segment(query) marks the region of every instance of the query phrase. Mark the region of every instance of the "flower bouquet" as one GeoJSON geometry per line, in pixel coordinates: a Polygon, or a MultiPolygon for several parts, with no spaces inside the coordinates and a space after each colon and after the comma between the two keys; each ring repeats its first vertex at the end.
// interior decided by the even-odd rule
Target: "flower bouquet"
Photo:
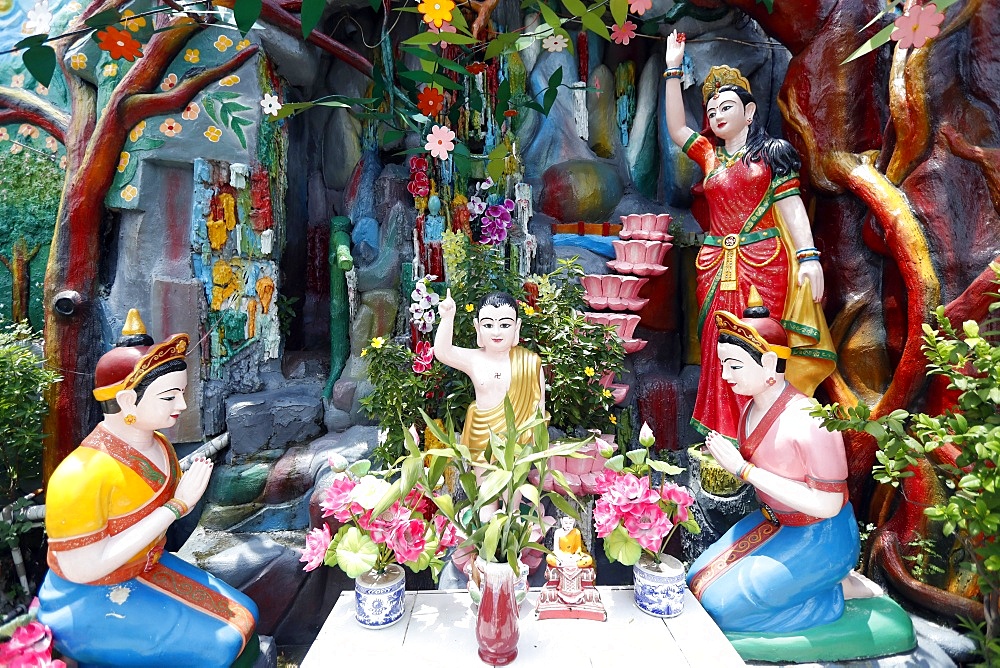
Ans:
{"type": "Polygon", "coordinates": [[[310,531],[306,538],[306,547],[300,561],[305,562],[304,570],[311,571],[323,564],[339,568],[356,582],[356,614],[361,625],[378,628],[393,623],[402,617],[404,580],[403,565],[417,573],[429,567],[435,580],[444,564],[443,557],[447,549],[458,542],[456,527],[439,510],[431,495],[418,485],[409,483],[405,494],[399,493],[402,478],[391,484],[387,478],[399,476],[400,470],[370,472],[369,460],[361,460],[348,467],[344,461],[333,460],[329,463],[337,473],[322,502],[323,517],[332,517],[343,525],[333,536],[327,523],[310,531]]]}
{"type": "Polygon", "coordinates": [[[9,641],[0,643],[0,666],[8,666],[12,668],[66,668],[66,663],[58,659],[52,659],[53,635],[49,627],[37,621],[33,620],[14,629],[9,641]]]}
{"type": "Polygon", "coordinates": [[[700,528],[688,511],[695,499],[687,489],[665,480],[668,475],[678,475],[683,469],[652,458],[650,450],[655,441],[651,429],[644,423],[639,438],[641,448],[611,457],[598,481],[598,490],[601,495],[595,503],[594,519],[598,537],[604,539],[604,550],[610,560],[633,566],[636,605],[654,616],[669,617],[681,613],[684,585],[684,570],[678,559],[663,553],[678,526],[699,534],[700,528]],[[653,483],[653,470],[660,474],[658,484],[653,483]]]}
{"type": "Polygon", "coordinates": [[[505,398],[505,432],[493,433],[481,459],[474,458],[468,447],[456,441],[454,428],[449,418],[443,430],[424,413],[423,418],[441,446],[421,452],[412,434],[406,437],[407,456],[403,457],[400,495],[409,495],[411,488],[436,490],[441,486],[447,467],[454,466],[458,472],[458,484],[465,494],[436,494],[430,499],[464,537],[458,547],[474,550],[478,556],[472,573],[481,593],[476,629],[481,657],[516,656],[517,631],[517,605],[513,588],[521,570],[517,561],[524,550],[550,551],[539,543],[549,526],[543,505],[546,498],[563,512],[575,517],[579,515],[571,502],[558,493],[542,490],[542,482],[550,474],[563,489],[571,489],[561,472],[549,469],[549,461],[555,457],[572,457],[590,439],[566,441],[550,444],[545,418],[539,413],[530,421],[516,426],[510,398],[505,398]],[[529,482],[529,473],[536,471],[535,483],[529,482]]]}

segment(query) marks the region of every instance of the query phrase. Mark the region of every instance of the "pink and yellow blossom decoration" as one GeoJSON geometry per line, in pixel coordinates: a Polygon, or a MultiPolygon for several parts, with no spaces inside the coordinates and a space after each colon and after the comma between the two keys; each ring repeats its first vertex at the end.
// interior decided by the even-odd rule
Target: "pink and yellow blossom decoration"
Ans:
{"type": "Polygon", "coordinates": [[[434,125],[431,131],[426,138],[425,150],[429,151],[431,156],[443,160],[448,159],[450,153],[454,148],[455,133],[446,126],[434,125]]]}
{"type": "Polygon", "coordinates": [[[908,10],[893,23],[895,27],[891,34],[890,39],[897,42],[899,47],[903,49],[923,47],[929,39],[937,36],[940,31],[940,25],[944,19],[944,14],[939,11],[935,5],[929,3],[925,5],[915,6],[908,10]]]}
{"type": "Polygon", "coordinates": [[[627,20],[621,25],[615,24],[611,30],[611,37],[615,44],[624,45],[628,45],[631,39],[636,36],[635,30],[637,26],[632,22],[627,20]]]}

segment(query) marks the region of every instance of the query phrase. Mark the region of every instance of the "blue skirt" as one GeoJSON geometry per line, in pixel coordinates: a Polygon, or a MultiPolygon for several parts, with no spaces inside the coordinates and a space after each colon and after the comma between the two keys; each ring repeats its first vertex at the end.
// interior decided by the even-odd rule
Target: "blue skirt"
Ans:
{"type": "MultiPolygon", "coordinates": [[[[740,559],[701,592],[700,602],[723,631],[783,633],[796,631],[832,622],[842,616],[844,604],[841,582],[857,563],[860,547],[858,530],[852,506],[848,502],[837,516],[805,527],[781,526],[774,535],[740,559]]],[[[766,519],[760,511],[755,511],[732,527],[722,538],[701,554],[689,570],[688,582],[718,556],[766,519]]]]}
{"type": "MultiPolygon", "coordinates": [[[[37,619],[52,629],[56,648],[85,667],[118,666],[169,667],[189,666],[226,668],[239,656],[244,643],[243,636],[236,628],[178,598],[148,585],[138,578],[113,585],[86,585],[68,581],[49,570],[39,592],[40,607],[37,619]]],[[[189,578],[247,608],[256,620],[259,615],[255,603],[248,597],[219,579],[171,554],[163,553],[159,565],[189,578]]]]}

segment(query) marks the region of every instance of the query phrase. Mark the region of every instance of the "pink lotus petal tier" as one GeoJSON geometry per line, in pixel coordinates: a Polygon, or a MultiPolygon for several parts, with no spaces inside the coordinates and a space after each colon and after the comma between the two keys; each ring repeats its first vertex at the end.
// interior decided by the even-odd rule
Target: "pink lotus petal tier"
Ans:
{"type": "MultiPolygon", "coordinates": [[[[596,494],[597,477],[604,468],[606,459],[600,455],[600,445],[596,441],[583,446],[578,452],[587,456],[583,458],[553,457],[548,461],[551,468],[561,471],[572,492],[577,495],[586,494],[596,494]]],[[[564,492],[563,487],[554,481],[551,475],[547,475],[542,488],[546,491],[564,492]]],[[[538,474],[535,469],[529,473],[529,480],[533,485],[538,483],[538,474]]],[[[610,435],[602,435],[601,439],[607,441],[607,445],[614,446],[614,437],[610,435]]]]}
{"type": "Polygon", "coordinates": [[[609,309],[613,311],[638,311],[645,307],[649,300],[648,298],[630,298],[626,299],[611,297],[593,297],[586,293],[583,298],[593,309],[609,309]]]}
{"type": "Polygon", "coordinates": [[[648,341],[641,339],[625,339],[623,342],[623,346],[626,354],[632,354],[640,351],[647,345],[648,341]]]}
{"type": "Polygon", "coordinates": [[[629,387],[629,385],[616,383],[611,385],[610,389],[616,405],[620,405],[625,401],[629,387]]]}
{"type": "Polygon", "coordinates": [[[586,320],[591,323],[612,326],[616,327],[616,332],[618,336],[624,340],[632,339],[632,335],[640,320],[640,316],[633,314],[603,313],[586,312],[585,315],[586,320]]]}
{"type": "Polygon", "coordinates": [[[642,214],[631,214],[620,217],[623,227],[619,235],[621,239],[630,240],[628,239],[659,241],[669,241],[673,238],[668,232],[669,226],[672,220],[670,214],[659,214],[646,213],[642,214]]]}
{"type": "Polygon", "coordinates": [[[610,309],[616,311],[639,311],[648,303],[649,299],[642,299],[637,296],[640,289],[644,286],[648,279],[634,276],[625,276],[615,274],[587,275],[580,278],[586,292],[584,298],[591,307],[597,309],[610,309]]]}
{"type": "Polygon", "coordinates": [[[615,250],[616,259],[607,262],[607,266],[618,273],[629,274],[636,276],[657,276],[663,274],[668,268],[662,264],[665,254],[671,248],[673,244],[657,241],[635,240],[616,240],[611,242],[615,250]]]}

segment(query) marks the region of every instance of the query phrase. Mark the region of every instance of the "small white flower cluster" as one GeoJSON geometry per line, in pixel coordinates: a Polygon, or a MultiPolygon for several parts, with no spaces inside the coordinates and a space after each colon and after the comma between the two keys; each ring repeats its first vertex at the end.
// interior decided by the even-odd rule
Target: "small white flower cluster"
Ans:
{"type": "Polygon", "coordinates": [[[441,298],[428,285],[437,277],[432,275],[426,275],[416,283],[411,295],[412,302],[409,308],[413,322],[418,330],[423,333],[429,333],[433,328],[436,317],[436,307],[441,298]]]}

